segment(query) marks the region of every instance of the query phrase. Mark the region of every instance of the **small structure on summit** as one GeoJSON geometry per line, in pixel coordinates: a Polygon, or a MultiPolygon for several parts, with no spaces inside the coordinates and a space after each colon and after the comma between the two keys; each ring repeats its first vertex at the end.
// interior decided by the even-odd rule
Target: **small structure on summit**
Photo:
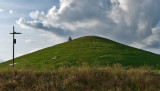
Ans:
{"type": "Polygon", "coordinates": [[[70,37],[69,36],[68,41],[72,41],[72,38],[70,37]]]}

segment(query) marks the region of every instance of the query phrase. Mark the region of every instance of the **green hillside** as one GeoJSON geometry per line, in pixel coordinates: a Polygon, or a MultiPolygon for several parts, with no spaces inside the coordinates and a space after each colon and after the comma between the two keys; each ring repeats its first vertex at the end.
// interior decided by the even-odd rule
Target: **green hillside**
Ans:
{"type": "MultiPolygon", "coordinates": [[[[60,44],[50,47],[40,50],[36,52],[25,55],[15,59],[15,62],[18,63],[14,66],[17,68],[24,68],[43,69],[51,69],[56,68],[60,66],[79,66],[83,64],[87,64],[87,65],[96,67],[100,66],[104,66],[110,64],[119,63],[123,65],[140,66],[146,65],[159,66],[160,64],[160,55],[154,54],[153,53],[138,49],[121,44],[104,38],[95,36],[85,36],[87,37],[82,37],[71,41],[60,44]]],[[[0,64],[0,69],[3,69],[10,68],[12,67],[8,65],[13,63],[12,62],[11,60],[7,62],[5,62],[0,64]]]]}

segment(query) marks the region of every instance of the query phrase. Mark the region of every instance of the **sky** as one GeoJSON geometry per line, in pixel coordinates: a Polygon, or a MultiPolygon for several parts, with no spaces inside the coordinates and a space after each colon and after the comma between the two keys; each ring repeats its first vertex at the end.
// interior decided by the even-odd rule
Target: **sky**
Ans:
{"type": "Polygon", "coordinates": [[[138,48],[142,49],[159,54],[160,54],[160,0],[31,0],[33,1],[27,0],[0,0],[0,45],[1,43],[0,52],[0,63],[7,60],[12,59],[12,35],[8,34],[12,31],[12,27],[15,26],[15,30],[22,33],[22,35],[16,35],[17,43],[15,46],[16,48],[15,52],[16,57],[33,52],[37,50],[58,44],[67,41],[67,39],[70,35],[73,39],[80,37],[90,35],[94,35],[103,37],[108,38],[121,43],[138,48]]]}

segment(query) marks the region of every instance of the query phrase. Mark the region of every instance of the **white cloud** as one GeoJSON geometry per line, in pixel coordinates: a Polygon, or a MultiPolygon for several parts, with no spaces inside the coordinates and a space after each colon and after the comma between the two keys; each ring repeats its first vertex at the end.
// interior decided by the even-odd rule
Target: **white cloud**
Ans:
{"type": "Polygon", "coordinates": [[[160,42],[159,40],[156,40],[160,37],[154,37],[159,35],[155,34],[154,33],[154,27],[159,23],[160,19],[160,11],[159,13],[160,7],[159,8],[160,1],[158,0],[60,0],[60,9],[55,6],[54,6],[49,10],[47,14],[44,14],[44,12],[38,12],[40,11],[32,12],[30,14],[31,18],[35,19],[37,19],[32,21],[28,21],[22,18],[20,18],[17,22],[21,27],[37,29],[51,32],[58,36],[63,37],[69,36],[90,35],[100,35],[105,37],[109,37],[116,40],[127,44],[132,45],[132,44],[141,47],[156,47],[154,46],[150,46],[154,43],[156,44],[153,45],[159,45],[155,43],[156,42],[160,42]]]}
{"type": "Polygon", "coordinates": [[[5,10],[1,9],[0,8],[0,12],[3,12],[5,10]]]}
{"type": "Polygon", "coordinates": [[[26,42],[24,43],[28,43],[26,44],[30,43],[34,43],[36,41],[29,39],[28,39],[24,41],[26,42]]]}
{"type": "Polygon", "coordinates": [[[36,19],[40,17],[39,16],[40,12],[36,10],[35,12],[31,12],[30,15],[30,16],[32,19],[36,19]]]}
{"type": "Polygon", "coordinates": [[[12,14],[14,13],[13,10],[10,10],[9,13],[12,14]]]}

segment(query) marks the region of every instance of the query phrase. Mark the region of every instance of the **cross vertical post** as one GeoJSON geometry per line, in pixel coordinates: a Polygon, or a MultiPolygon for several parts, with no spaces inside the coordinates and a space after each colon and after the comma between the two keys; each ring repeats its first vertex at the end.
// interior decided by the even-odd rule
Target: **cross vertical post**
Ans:
{"type": "Polygon", "coordinates": [[[13,25],[13,33],[9,33],[12,34],[13,34],[13,69],[14,67],[14,59],[15,47],[14,45],[16,44],[15,34],[22,34],[20,33],[15,32],[15,29],[13,25]]]}
{"type": "Polygon", "coordinates": [[[13,27],[13,69],[14,67],[14,25],[13,27]]]}

